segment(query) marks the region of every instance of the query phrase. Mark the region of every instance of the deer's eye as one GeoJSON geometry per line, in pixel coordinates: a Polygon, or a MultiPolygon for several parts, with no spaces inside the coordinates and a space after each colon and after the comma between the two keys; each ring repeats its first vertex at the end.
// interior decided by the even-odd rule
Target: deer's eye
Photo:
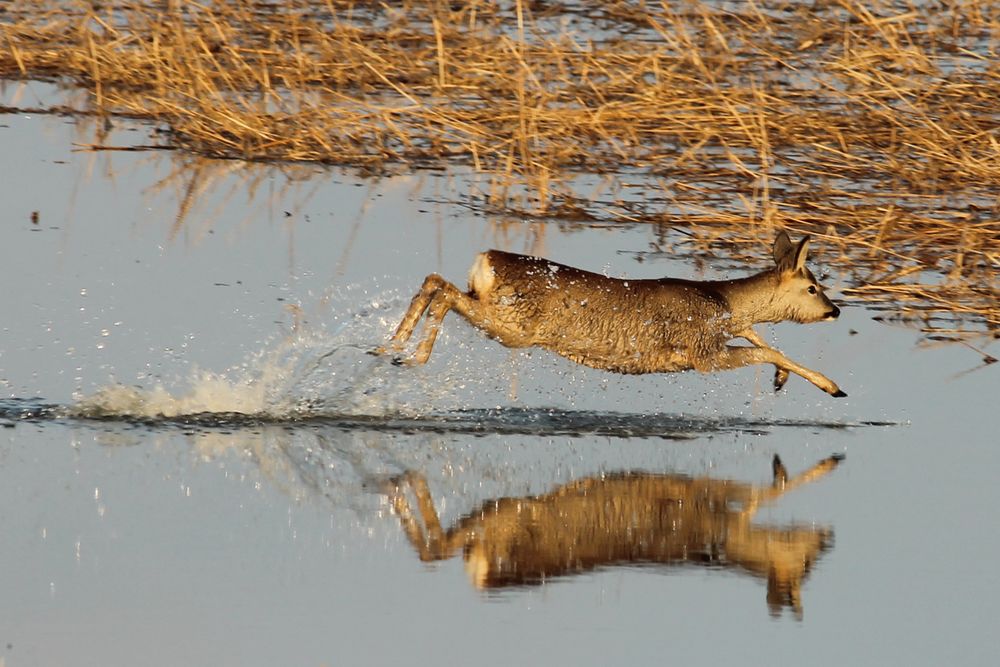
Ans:
{"type": "Polygon", "coordinates": [[[817,289],[815,285],[812,285],[808,286],[807,290],[809,294],[814,295],[817,293],[817,289]]]}

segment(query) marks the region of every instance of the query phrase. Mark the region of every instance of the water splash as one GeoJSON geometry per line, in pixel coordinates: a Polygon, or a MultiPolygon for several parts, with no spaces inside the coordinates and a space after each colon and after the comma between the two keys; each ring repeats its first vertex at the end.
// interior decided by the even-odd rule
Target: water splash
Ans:
{"type": "Polygon", "coordinates": [[[149,387],[113,383],[77,400],[68,410],[69,416],[83,418],[174,419],[185,416],[211,414],[246,415],[270,421],[311,418],[335,405],[338,412],[354,414],[383,414],[389,407],[393,391],[379,392],[399,374],[386,359],[368,354],[398,308],[398,298],[375,298],[335,321],[333,328],[299,332],[272,342],[241,365],[222,372],[196,369],[170,389],[160,384],[149,387]]]}
{"type": "Polygon", "coordinates": [[[350,297],[353,307],[337,308],[327,327],[304,328],[270,342],[239,366],[219,372],[195,368],[172,387],[110,384],[66,407],[22,398],[0,402],[0,424],[65,418],[134,421],[213,428],[282,422],[321,422],[344,430],[544,435],[586,435],[686,439],[699,434],[731,431],[764,433],[776,426],[827,428],[886,425],[892,422],[791,420],[705,414],[701,401],[694,415],[686,414],[675,397],[669,397],[670,412],[661,412],[664,396],[643,397],[643,387],[626,378],[609,379],[551,355],[520,352],[513,355],[469,327],[450,327],[443,330],[437,345],[447,347],[423,367],[397,367],[388,357],[369,354],[399,322],[405,303],[396,293],[385,293],[358,301],[356,294],[350,297]],[[616,393],[611,390],[615,383],[624,383],[616,393]],[[555,386],[545,379],[558,376],[555,386]],[[520,373],[530,365],[531,373],[520,373]]]}

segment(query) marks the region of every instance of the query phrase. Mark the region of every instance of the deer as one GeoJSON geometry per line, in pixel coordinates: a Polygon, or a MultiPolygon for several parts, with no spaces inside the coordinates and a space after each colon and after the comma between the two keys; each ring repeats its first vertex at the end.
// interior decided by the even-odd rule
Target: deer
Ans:
{"type": "Polygon", "coordinates": [[[447,530],[442,527],[426,478],[412,470],[384,483],[384,490],[407,538],[422,562],[444,561],[461,550],[472,585],[481,591],[540,584],[551,578],[570,576],[593,570],[631,564],[671,566],[698,565],[741,572],[767,581],[767,603],[774,616],[787,608],[802,618],[801,586],[813,564],[832,544],[831,528],[798,524],[775,527],[752,524],[757,508],[833,471],[845,457],[836,453],[791,479],[777,454],[772,460],[773,482],[766,486],[708,477],[642,472],[611,473],[574,480],[544,495],[500,498],[483,503],[479,509],[460,518],[447,530]],[[415,498],[419,519],[412,510],[409,495],[415,498]]]}
{"type": "Polygon", "coordinates": [[[623,374],[665,373],[693,370],[706,373],[768,363],[775,366],[774,389],[779,392],[793,372],[834,397],[847,396],[833,380],[792,360],[768,344],[753,330],[756,323],[791,321],[804,324],[838,319],[841,310],[832,302],[805,263],[811,238],[807,235],[794,245],[786,232],[780,230],[771,250],[775,266],[750,276],[730,280],[640,279],[614,278],[535,257],[494,250],[477,254],[469,273],[466,293],[434,272],[426,277],[388,344],[372,351],[376,356],[394,352],[393,362],[402,365],[426,364],[446,313],[454,311],[494,340],[509,348],[541,347],[585,366],[623,374]],[[425,334],[410,358],[400,356],[421,317],[427,312],[425,334]],[[752,345],[729,345],[735,338],[743,338],[752,345]]]}

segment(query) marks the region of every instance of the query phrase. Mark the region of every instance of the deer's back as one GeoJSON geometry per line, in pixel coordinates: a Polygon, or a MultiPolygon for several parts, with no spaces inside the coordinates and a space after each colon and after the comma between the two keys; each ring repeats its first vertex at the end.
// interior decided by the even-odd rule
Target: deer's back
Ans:
{"type": "Polygon", "coordinates": [[[536,345],[544,347],[580,363],[617,372],[638,373],[693,368],[693,357],[709,355],[733,336],[726,329],[729,305],[711,284],[666,278],[637,280],[614,278],[538,258],[492,250],[479,255],[470,273],[469,292],[485,305],[502,335],[486,330],[505,344],[514,347],[536,345]]]}

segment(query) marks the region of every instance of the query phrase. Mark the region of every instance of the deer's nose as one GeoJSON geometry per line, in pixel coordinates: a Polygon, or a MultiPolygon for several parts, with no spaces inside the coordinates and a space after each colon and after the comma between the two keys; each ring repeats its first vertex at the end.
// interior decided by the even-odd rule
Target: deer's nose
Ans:
{"type": "Polygon", "coordinates": [[[837,319],[839,316],[841,311],[836,305],[832,305],[831,309],[826,315],[826,319],[830,320],[837,319]]]}

